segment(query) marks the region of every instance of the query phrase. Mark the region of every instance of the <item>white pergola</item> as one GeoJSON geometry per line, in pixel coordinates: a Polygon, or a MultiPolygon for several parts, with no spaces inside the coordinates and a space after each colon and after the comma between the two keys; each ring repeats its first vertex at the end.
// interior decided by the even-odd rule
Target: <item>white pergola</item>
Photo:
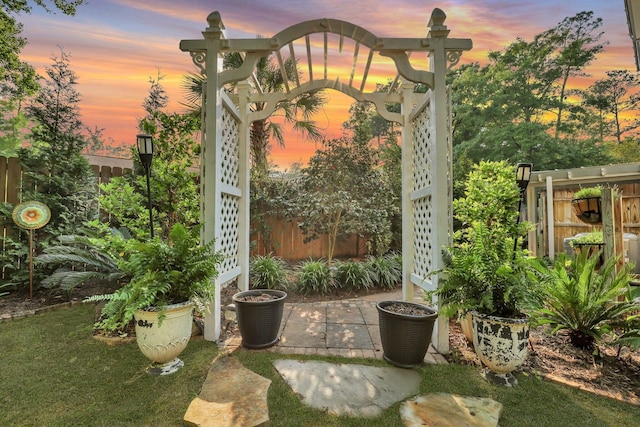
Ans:
{"type": "MultiPolygon", "coordinates": [[[[220,287],[235,280],[242,291],[248,289],[249,245],[249,127],[251,122],[269,117],[281,101],[290,101],[307,92],[331,89],[347,94],[356,100],[372,102],[381,116],[402,126],[403,300],[412,300],[414,285],[430,291],[438,286],[438,275],[430,273],[441,268],[441,250],[451,242],[451,110],[445,76],[448,69],[458,63],[463,51],[472,49],[471,39],[448,39],[449,30],[444,23],[446,16],[441,9],[433,9],[426,38],[389,38],[379,37],[363,28],[345,21],[324,18],[300,23],[289,27],[269,38],[241,39],[226,39],[220,13],[216,11],[207,16],[208,26],[203,33],[203,39],[181,41],[179,49],[189,52],[194,63],[205,77],[201,185],[201,214],[204,242],[215,240],[215,248],[226,256],[216,282],[215,300],[205,321],[205,339],[216,340],[220,333],[220,287]],[[285,76],[284,65],[289,57],[301,68],[300,76],[286,82],[285,92],[265,93],[254,73],[257,60],[273,54],[285,76]],[[395,69],[393,83],[387,92],[378,93],[369,81],[380,63],[390,59],[395,69]],[[239,52],[245,60],[240,68],[222,70],[222,56],[232,52],[239,52]],[[428,60],[427,70],[415,68],[410,58],[413,53],[425,54],[428,60]],[[415,83],[425,84],[430,90],[424,94],[414,92],[415,83]],[[401,104],[401,113],[389,112],[384,104],[401,104]],[[344,63],[351,66],[350,73],[335,75],[333,70],[344,69],[344,63]],[[254,103],[263,103],[263,110],[252,109],[254,103]],[[234,92],[229,90],[231,83],[236,83],[234,92]]],[[[432,341],[440,352],[448,353],[448,323],[440,320],[432,341]]]]}

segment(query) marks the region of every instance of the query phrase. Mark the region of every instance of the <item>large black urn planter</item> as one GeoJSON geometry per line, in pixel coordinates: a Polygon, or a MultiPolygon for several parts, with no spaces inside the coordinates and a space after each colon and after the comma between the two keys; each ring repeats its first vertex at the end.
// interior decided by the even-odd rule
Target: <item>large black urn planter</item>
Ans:
{"type": "Polygon", "coordinates": [[[242,339],[242,345],[247,348],[254,349],[260,349],[270,347],[277,343],[279,339],[278,335],[283,313],[284,302],[287,296],[285,292],[279,290],[261,289],[257,289],[236,293],[232,298],[236,308],[236,315],[238,326],[242,339]]]}
{"type": "Polygon", "coordinates": [[[381,301],[376,306],[379,316],[379,322],[380,334],[385,360],[398,367],[409,368],[416,366],[422,363],[426,354],[431,341],[434,325],[438,315],[436,310],[427,306],[410,302],[390,301],[381,301]],[[395,308],[402,308],[399,313],[395,308]]]}

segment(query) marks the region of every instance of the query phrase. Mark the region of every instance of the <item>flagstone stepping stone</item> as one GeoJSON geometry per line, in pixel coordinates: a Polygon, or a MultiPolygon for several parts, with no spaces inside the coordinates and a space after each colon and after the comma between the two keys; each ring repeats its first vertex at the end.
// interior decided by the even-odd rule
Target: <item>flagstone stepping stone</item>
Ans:
{"type": "Polygon", "coordinates": [[[247,369],[233,356],[219,358],[213,362],[208,373],[199,395],[192,401],[185,414],[183,420],[186,426],[211,427],[228,427],[269,425],[269,415],[267,403],[267,392],[272,380],[263,377],[247,369]]]}
{"type": "Polygon", "coordinates": [[[333,415],[345,415],[357,417],[378,417],[382,411],[395,403],[418,393],[421,380],[420,374],[413,370],[404,369],[393,367],[376,367],[354,364],[336,364],[319,361],[301,361],[287,360],[274,360],[274,365],[278,371],[295,393],[299,395],[303,403],[314,408],[325,411],[333,415]]]}
{"type": "Polygon", "coordinates": [[[489,398],[469,397],[443,393],[433,393],[412,398],[402,403],[400,410],[403,425],[407,427],[423,427],[427,426],[450,427],[496,427],[503,410],[502,404],[489,398]]]}

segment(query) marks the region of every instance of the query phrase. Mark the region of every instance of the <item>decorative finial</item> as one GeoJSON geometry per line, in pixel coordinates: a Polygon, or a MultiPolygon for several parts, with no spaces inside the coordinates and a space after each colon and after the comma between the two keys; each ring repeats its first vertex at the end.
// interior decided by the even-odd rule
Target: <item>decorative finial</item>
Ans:
{"type": "Polygon", "coordinates": [[[224,25],[222,22],[221,16],[219,12],[218,11],[214,11],[208,15],[207,20],[209,26],[206,31],[215,31],[219,32],[225,29],[224,25]]]}
{"type": "Polygon", "coordinates": [[[444,25],[444,21],[446,20],[446,15],[443,10],[439,9],[440,8],[435,8],[432,12],[430,20],[428,25],[432,30],[436,30],[446,28],[444,25]]]}

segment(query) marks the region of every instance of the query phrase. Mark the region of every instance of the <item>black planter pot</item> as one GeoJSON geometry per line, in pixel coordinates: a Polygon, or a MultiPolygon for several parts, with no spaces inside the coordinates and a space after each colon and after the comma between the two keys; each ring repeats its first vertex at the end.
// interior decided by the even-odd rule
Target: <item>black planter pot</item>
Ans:
{"type": "Polygon", "coordinates": [[[379,323],[380,333],[385,360],[398,367],[409,368],[416,366],[422,363],[426,354],[431,341],[434,325],[438,315],[435,309],[416,303],[393,301],[381,301],[376,306],[379,316],[379,323]],[[427,312],[427,315],[414,315],[397,313],[387,308],[394,304],[402,304],[408,307],[419,308],[427,312]]]}
{"type": "Polygon", "coordinates": [[[232,298],[236,308],[236,314],[239,330],[242,337],[242,345],[247,348],[254,349],[260,349],[270,347],[277,343],[279,339],[278,333],[279,331],[283,313],[284,302],[287,296],[285,292],[277,290],[261,289],[238,292],[232,298]],[[242,301],[246,297],[258,297],[263,294],[269,295],[274,298],[261,301],[242,301]]]}

